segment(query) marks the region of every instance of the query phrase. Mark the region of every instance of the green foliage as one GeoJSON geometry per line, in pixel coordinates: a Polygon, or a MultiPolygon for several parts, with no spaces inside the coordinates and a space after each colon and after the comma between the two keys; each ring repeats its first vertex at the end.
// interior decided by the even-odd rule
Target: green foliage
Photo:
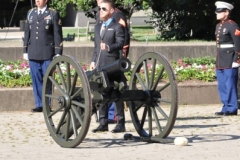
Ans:
{"type": "MultiPolygon", "coordinates": [[[[213,40],[215,39],[214,35],[216,22],[216,16],[214,12],[216,7],[214,5],[216,1],[214,0],[169,0],[167,1],[151,0],[150,6],[153,10],[153,14],[151,16],[151,21],[147,22],[157,28],[159,32],[158,39],[165,40],[183,40],[196,39],[213,40]]],[[[232,0],[227,2],[234,4],[235,8],[231,13],[231,18],[239,24],[240,20],[238,16],[239,15],[238,11],[235,7],[240,5],[240,0],[232,0]]]]}
{"type": "MultiPolygon", "coordinates": [[[[59,12],[62,18],[63,17],[66,15],[66,9],[67,5],[71,4],[76,8],[74,9],[80,10],[85,12],[87,17],[89,17],[94,18],[97,12],[96,7],[97,7],[97,3],[96,0],[61,0],[61,2],[58,1],[60,0],[51,0],[50,5],[52,7],[59,11],[59,12]]],[[[121,10],[126,16],[126,17],[130,19],[130,18],[135,11],[142,9],[148,9],[150,1],[151,0],[115,0],[114,2],[117,8],[121,10]]]]}
{"type": "Polygon", "coordinates": [[[0,62],[0,86],[7,87],[26,87],[31,85],[31,81],[29,65],[28,64],[26,61],[20,60],[15,62],[11,62],[9,61],[3,62],[1,59],[0,62]]]}
{"type": "MultiPolygon", "coordinates": [[[[180,59],[177,61],[172,61],[171,63],[174,71],[176,75],[178,81],[195,80],[205,81],[208,82],[216,80],[215,69],[215,58],[212,58],[208,56],[204,57],[196,58],[186,58],[180,59]]],[[[0,59],[0,87],[26,87],[31,86],[31,82],[30,71],[29,66],[27,61],[20,60],[15,62],[9,62],[11,61],[4,62],[0,59]]],[[[89,70],[89,66],[88,64],[84,64],[82,63],[81,65],[85,71],[89,70]]],[[[130,71],[125,73],[126,78],[130,81],[131,75],[131,69],[130,71]]],[[[56,73],[56,79],[59,84],[61,83],[60,77],[56,73]]],[[[71,66],[70,74],[73,76],[75,72],[71,66]]],[[[66,70],[64,65],[63,63],[60,67],[64,70],[66,70]]],[[[155,70],[160,70],[161,68],[157,66],[155,70]]],[[[148,66],[149,70],[151,69],[151,66],[148,66]]],[[[142,76],[144,80],[144,76],[143,73],[141,76],[142,76]]],[[[62,76],[66,76],[65,72],[62,76]]],[[[132,65],[133,69],[134,65],[132,65]]],[[[163,77],[165,76],[164,74],[163,77]]]]}
{"type": "MultiPolygon", "coordinates": [[[[209,56],[204,56],[206,57],[194,58],[186,58],[180,59],[177,61],[171,61],[171,64],[174,72],[176,76],[178,82],[180,82],[190,80],[196,80],[208,82],[214,81],[216,80],[215,65],[216,59],[209,56]]],[[[125,73],[126,78],[130,81],[132,73],[132,70],[129,70],[131,71],[125,73]]],[[[162,67],[158,66],[156,68],[156,72],[160,71],[162,67]]],[[[148,70],[151,71],[151,66],[148,66],[148,70]]],[[[164,75],[163,73],[163,80],[168,75],[164,75]]],[[[143,74],[141,74],[141,76],[144,81],[144,77],[145,78],[143,74]]],[[[134,66],[135,65],[132,65],[132,69],[134,66]]],[[[157,78],[157,73],[155,78],[157,78]]],[[[141,69],[140,72],[141,73],[141,69]]]]}
{"type": "Polygon", "coordinates": [[[215,58],[211,58],[210,56],[204,56],[206,57],[194,58],[186,58],[180,59],[176,62],[177,61],[172,61],[172,65],[178,81],[193,80],[199,80],[208,82],[216,80],[215,66],[216,60],[215,58]]]}
{"type": "Polygon", "coordinates": [[[158,28],[159,32],[159,39],[169,40],[173,39],[180,40],[193,39],[197,39],[214,40],[214,34],[216,22],[215,13],[214,14],[215,8],[214,3],[216,2],[212,0],[191,1],[193,0],[174,0],[164,1],[152,0],[152,4],[153,14],[150,18],[155,21],[147,22],[158,28]]]}

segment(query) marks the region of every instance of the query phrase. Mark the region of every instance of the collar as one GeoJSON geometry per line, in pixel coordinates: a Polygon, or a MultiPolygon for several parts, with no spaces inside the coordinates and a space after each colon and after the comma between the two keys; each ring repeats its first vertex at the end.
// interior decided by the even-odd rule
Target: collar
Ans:
{"type": "Polygon", "coordinates": [[[42,14],[43,14],[47,7],[47,4],[45,7],[41,9],[39,7],[38,10],[38,15],[40,10],[41,10],[42,14]]]}
{"type": "Polygon", "coordinates": [[[221,21],[220,23],[222,23],[222,24],[230,20],[229,19],[229,18],[226,19],[221,21]]]}
{"type": "Polygon", "coordinates": [[[104,21],[102,25],[105,27],[107,27],[113,20],[113,18],[108,19],[105,23],[104,21]]]}

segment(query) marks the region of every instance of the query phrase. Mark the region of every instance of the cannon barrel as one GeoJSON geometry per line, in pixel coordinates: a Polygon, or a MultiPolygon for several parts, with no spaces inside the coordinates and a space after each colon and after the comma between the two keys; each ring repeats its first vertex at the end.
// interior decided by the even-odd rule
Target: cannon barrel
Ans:
{"type": "Polygon", "coordinates": [[[103,71],[105,71],[109,77],[111,74],[111,76],[120,72],[126,72],[130,70],[131,68],[131,62],[126,58],[122,58],[110,64],[106,65],[101,68],[98,68],[98,70],[103,71]]]}
{"type": "Polygon", "coordinates": [[[107,73],[108,77],[113,76],[122,72],[128,72],[131,68],[131,63],[129,59],[125,58],[122,58],[110,64],[106,65],[102,67],[97,68],[92,71],[87,71],[86,74],[88,78],[91,78],[93,74],[95,74],[97,72],[105,71],[107,73]]]}

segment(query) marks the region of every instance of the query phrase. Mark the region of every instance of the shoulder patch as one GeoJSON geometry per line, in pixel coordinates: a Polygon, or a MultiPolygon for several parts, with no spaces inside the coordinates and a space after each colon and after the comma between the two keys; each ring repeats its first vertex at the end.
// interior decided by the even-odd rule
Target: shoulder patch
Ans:
{"type": "Polygon", "coordinates": [[[235,34],[235,36],[240,36],[240,30],[236,29],[235,34]]]}
{"type": "Polygon", "coordinates": [[[35,7],[30,9],[27,11],[29,12],[33,10],[38,9],[35,7]]]}
{"type": "Polygon", "coordinates": [[[49,8],[49,10],[56,12],[56,10],[52,8],[49,8]]]}
{"type": "Polygon", "coordinates": [[[125,22],[121,17],[118,23],[121,24],[125,29],[126,25],[126,23],[125,22]]]}

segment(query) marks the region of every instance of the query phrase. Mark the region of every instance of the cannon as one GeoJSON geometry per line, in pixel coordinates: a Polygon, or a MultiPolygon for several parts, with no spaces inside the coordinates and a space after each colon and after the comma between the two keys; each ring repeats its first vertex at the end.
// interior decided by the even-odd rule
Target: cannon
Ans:
{"type": "Polygon", "coordinates": [[[133,68],[130,61],[124,57],[119,60],[102,68],[98,68],[92,71],[86,71],[85,66],[81,65],[74,57],[67,55],[60,56],[56,58],[50,63],[43,80],[43,90],[42,94],[43,108],[43,112],[46,125],[51,136],[58,145],[65,148],[72,148],[78,146],[84,139],[89,129],[92,115],[96,113],[100,107],[109,103],[120,99],[126,102],[128,107],[133,125],[136,131],[142,139],[147,139],[151,142],[161,141],[169,135],[174,125],[176,119],[178,107],[178,95],[176,79],[172,68],[168,60],[162,54],[154,52],[150,52],[144,54],[138,59],[133,68]],[[124,72],[131,76],[130,80],[127,84],[121,81],[113,81],[111,78],[124,72]]]}

